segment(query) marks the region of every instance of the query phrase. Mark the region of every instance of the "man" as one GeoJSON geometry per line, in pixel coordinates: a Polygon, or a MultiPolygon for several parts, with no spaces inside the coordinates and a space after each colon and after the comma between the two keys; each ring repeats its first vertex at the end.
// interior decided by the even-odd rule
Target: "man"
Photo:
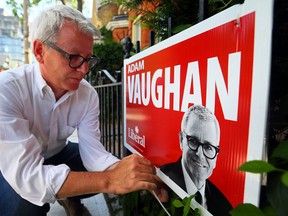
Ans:
{"type": "Polygon", "coordinates": [[[211,175],[216,165],[217,156],[219,152],[220,130],[218,122],[216,118],[206,107],[199,105],[194,105],[187,110],[183,116],[182,121],[180,135],[180,147],[182,151],[182,156],[174,163],[163,166],[161,170],[185,191],[190,195],[196,194],[195,199],[205,208],[211,213],[216,216],[230,215],[228,213],[232,208],[232,206],[216,186],[211,183],[208,179],[211,175]]]}
{"type": "Polygon", "coordinates": [[[90,215],[80,202],[81,195],[89,195],[97,193],[108,193],[121,194],[139,190],[145,190],[154,191],[162,201],[167,201],[167,193],[161,187],[159,179],[156,175],[154,166],[146,159],[136,155],[129,156],[120,161],[110,153],[106,151],[100,142],[99,123],[99,102],[97,93],[83,78],[89,69],[96,65],[99,59],[92,54],[93,48],[93,36],[99,34],[91,22],[84,17],[80,12],[67,6],[60,5],[50,9],[40,15],[32,25],[32,32],[33,52],[37,63],[3,72],[0,76],[0,150],[1,154],[0,163],[0,216],[13,216],[40,216],[45,215],[49,210],[49,203],[54,203],[57,199],[66,209],[67,215],[90,215]],[[66,141],[76,128],[78,132],[79,145],[66,141]]]}

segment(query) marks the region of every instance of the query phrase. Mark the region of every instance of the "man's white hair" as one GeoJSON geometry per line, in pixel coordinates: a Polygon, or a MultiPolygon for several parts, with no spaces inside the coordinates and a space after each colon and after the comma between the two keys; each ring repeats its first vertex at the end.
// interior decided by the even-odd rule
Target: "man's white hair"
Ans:
{"type": "Polygon", "coordinates": [[[39,14],[32,23],[30,31],[31,41],[38,39],[44,42],[47,41],[55,42],[58,34],[64,22],[72,22],[76,24],[80,31],[88,35],[100,37],[100,33],[90,20],[85,17],[81,12],[69,6],[63,5],[56,5],[39,14]]]}
{"type": "Polygon", "coordinates": [[[207,107],[200,105],[194,105],[190,107],[189,107],[187,111],[184,114],[182,119],[181,130],[183,132],[186,127],[187,123],[192,114],[198,118],[199,120],[206,121],[214,121],[216,130],[217,137],[218,143],[220,140],[220,127],[218,121],[216,117],[207,107]]]}

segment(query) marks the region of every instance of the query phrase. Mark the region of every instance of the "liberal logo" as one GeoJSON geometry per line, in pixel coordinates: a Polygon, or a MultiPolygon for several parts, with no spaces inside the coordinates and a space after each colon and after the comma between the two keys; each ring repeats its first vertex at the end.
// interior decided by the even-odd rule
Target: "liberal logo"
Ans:
{"type": "Polygon", "coordinates": [[[135,126],[135,129],[132,129],[128,127],[128,137],[134,141],[138,144],[144,147],[145,147],[145,137],[143,134],[142,136],[138,134],[140,133],[139,128],[138,126],[135,126]]]}

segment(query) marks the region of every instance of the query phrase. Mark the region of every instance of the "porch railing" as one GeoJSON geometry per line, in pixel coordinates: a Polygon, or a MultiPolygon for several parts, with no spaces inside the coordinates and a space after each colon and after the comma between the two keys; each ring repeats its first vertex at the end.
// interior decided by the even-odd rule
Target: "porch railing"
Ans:
{"type": "Polygon", "coordinates": [[[101,85],[94,87],[97,92],[99,96],[100,110],[100,115],[99,119],[100,121],[101,141],[107,151],[111,152],[111,153],[120,158],[124,157],[123,156],[123,137],[122,114],[122,82],[117,82],[117,83],[101,85]]]}

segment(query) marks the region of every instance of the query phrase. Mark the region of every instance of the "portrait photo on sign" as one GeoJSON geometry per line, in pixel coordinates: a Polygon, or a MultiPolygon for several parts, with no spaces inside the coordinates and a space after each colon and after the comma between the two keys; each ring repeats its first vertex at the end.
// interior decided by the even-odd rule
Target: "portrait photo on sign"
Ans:
{"type": "Polygon", "coordinates": [[[177,161],[164,165],[159,169],[186,192],[189,196],[194,195],[197,202],[214,215],[229,215],[228,213],[233,207],[223,194],[209,179],[212,174],[217,162],[217,156],[220,152],[220,129],[218,121],[215,115],[207,108],[201,105],[192,106],[184,113],[181,124],[181,130],[179,133],[179,143],[182,154],[177,161]]]}

